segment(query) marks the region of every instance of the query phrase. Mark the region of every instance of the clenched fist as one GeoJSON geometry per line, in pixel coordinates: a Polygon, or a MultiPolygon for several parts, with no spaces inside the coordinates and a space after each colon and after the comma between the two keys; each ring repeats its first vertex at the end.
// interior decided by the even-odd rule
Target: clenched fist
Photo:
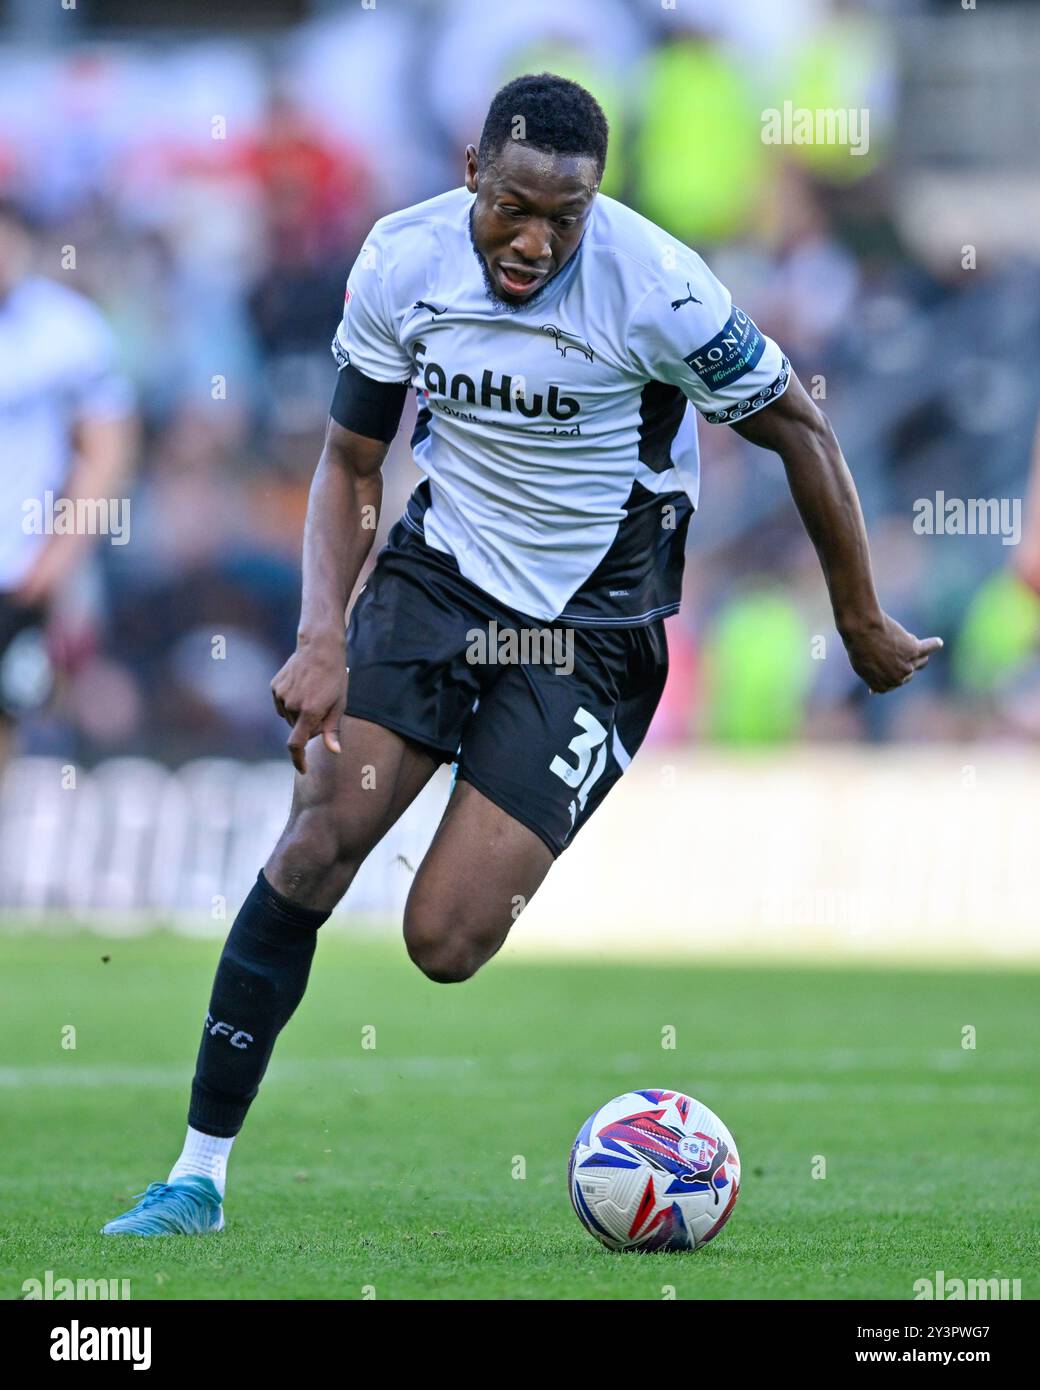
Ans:
{"type": "Polygon", "coordinates": [[[940,637],[920,640],[883,612],[879,619],[860,628],[842,630],[842,635],[851,665],[873,694],[881,694],[905,684],[928,663],[930,655],[944,645],[940,637]]]}

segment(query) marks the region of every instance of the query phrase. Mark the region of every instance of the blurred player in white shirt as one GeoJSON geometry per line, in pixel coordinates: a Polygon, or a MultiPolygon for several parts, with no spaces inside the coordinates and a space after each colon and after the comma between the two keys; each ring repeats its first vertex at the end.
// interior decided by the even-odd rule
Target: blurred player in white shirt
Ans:
{"type": "Polygon", "coordinates": [[[0,771],[7,761],[17,714],[31,700],[18,666],[26,644],[45,627],[54,600],[70,585],[92,546],[112,535],[113,522],[125,534],[128,510],[121,498],[133,451],[135,431],[131,388],[114,366],[114,341],[98,309],[77,291],[37,274],[35,239],[30,219],[16,202],[0,197],[0,771]],[[78,502],[81,523],[67,531],[54,509],[68,508],[70,515],[78,502]]]}

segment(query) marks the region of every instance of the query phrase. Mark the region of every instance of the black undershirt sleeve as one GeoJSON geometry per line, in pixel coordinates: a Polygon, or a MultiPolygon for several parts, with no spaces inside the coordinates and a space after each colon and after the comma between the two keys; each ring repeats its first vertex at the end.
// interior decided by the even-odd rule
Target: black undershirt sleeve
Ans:
{"type": "Polygon", "coordinates": [[[330,412],[332,418],[345,428],[362,436],[390,443],[397,431],[409,387],[408,383],[382,383],[367,377],[348,362],[340,368],[330,412]]]}

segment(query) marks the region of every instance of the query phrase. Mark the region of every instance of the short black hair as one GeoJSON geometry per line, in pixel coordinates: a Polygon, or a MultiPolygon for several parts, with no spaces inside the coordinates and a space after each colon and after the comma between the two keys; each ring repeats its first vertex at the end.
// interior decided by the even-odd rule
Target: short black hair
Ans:
{"type": "Polygon", "coordinates": [[[535,148],[558,154],[586,155],[594,159],[598,176],[602,176],[607,154],[609,128],[604,112],[592,94],[575,82],[551,73],[522,75],[502,87],[493,99],[483,126],[478,149],[478,167],[483,170],[494,160],[507,140],[516,138],[516,117],[523,118],[523,141],[535,148]]]}

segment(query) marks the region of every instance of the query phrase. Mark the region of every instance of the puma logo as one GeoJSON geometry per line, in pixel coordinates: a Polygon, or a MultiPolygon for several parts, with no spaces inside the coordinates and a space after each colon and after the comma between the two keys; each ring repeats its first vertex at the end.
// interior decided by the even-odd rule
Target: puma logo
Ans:
{"type": "Polygon", "coordinates": [[[446,312],[446,308],[439,308],[421,299],[415,302],[413,306],[414,309],[424,308],[428,310],[436,317],[446,312]]]}
{"type": "Polygon", "coordinates": [[[671,301],[671,306],[674,312],[687,303],[694,303],[701,304],[702,302],[693,295],[689,281],[686,286],[688,292],[687,297],[671,301]]]}
{"type": "Polygon", "coordinates": [[[542,325],[542,330],[552,337],[558,351],[565,357],[568,350],[573,349],[585,356],[591,363],[594,359],[594,354],[591,346],[588,342],[562,330],[557,326],[551,323],[542,325]],[[571,341],[561,341],[567,338],[571,341]]]}

